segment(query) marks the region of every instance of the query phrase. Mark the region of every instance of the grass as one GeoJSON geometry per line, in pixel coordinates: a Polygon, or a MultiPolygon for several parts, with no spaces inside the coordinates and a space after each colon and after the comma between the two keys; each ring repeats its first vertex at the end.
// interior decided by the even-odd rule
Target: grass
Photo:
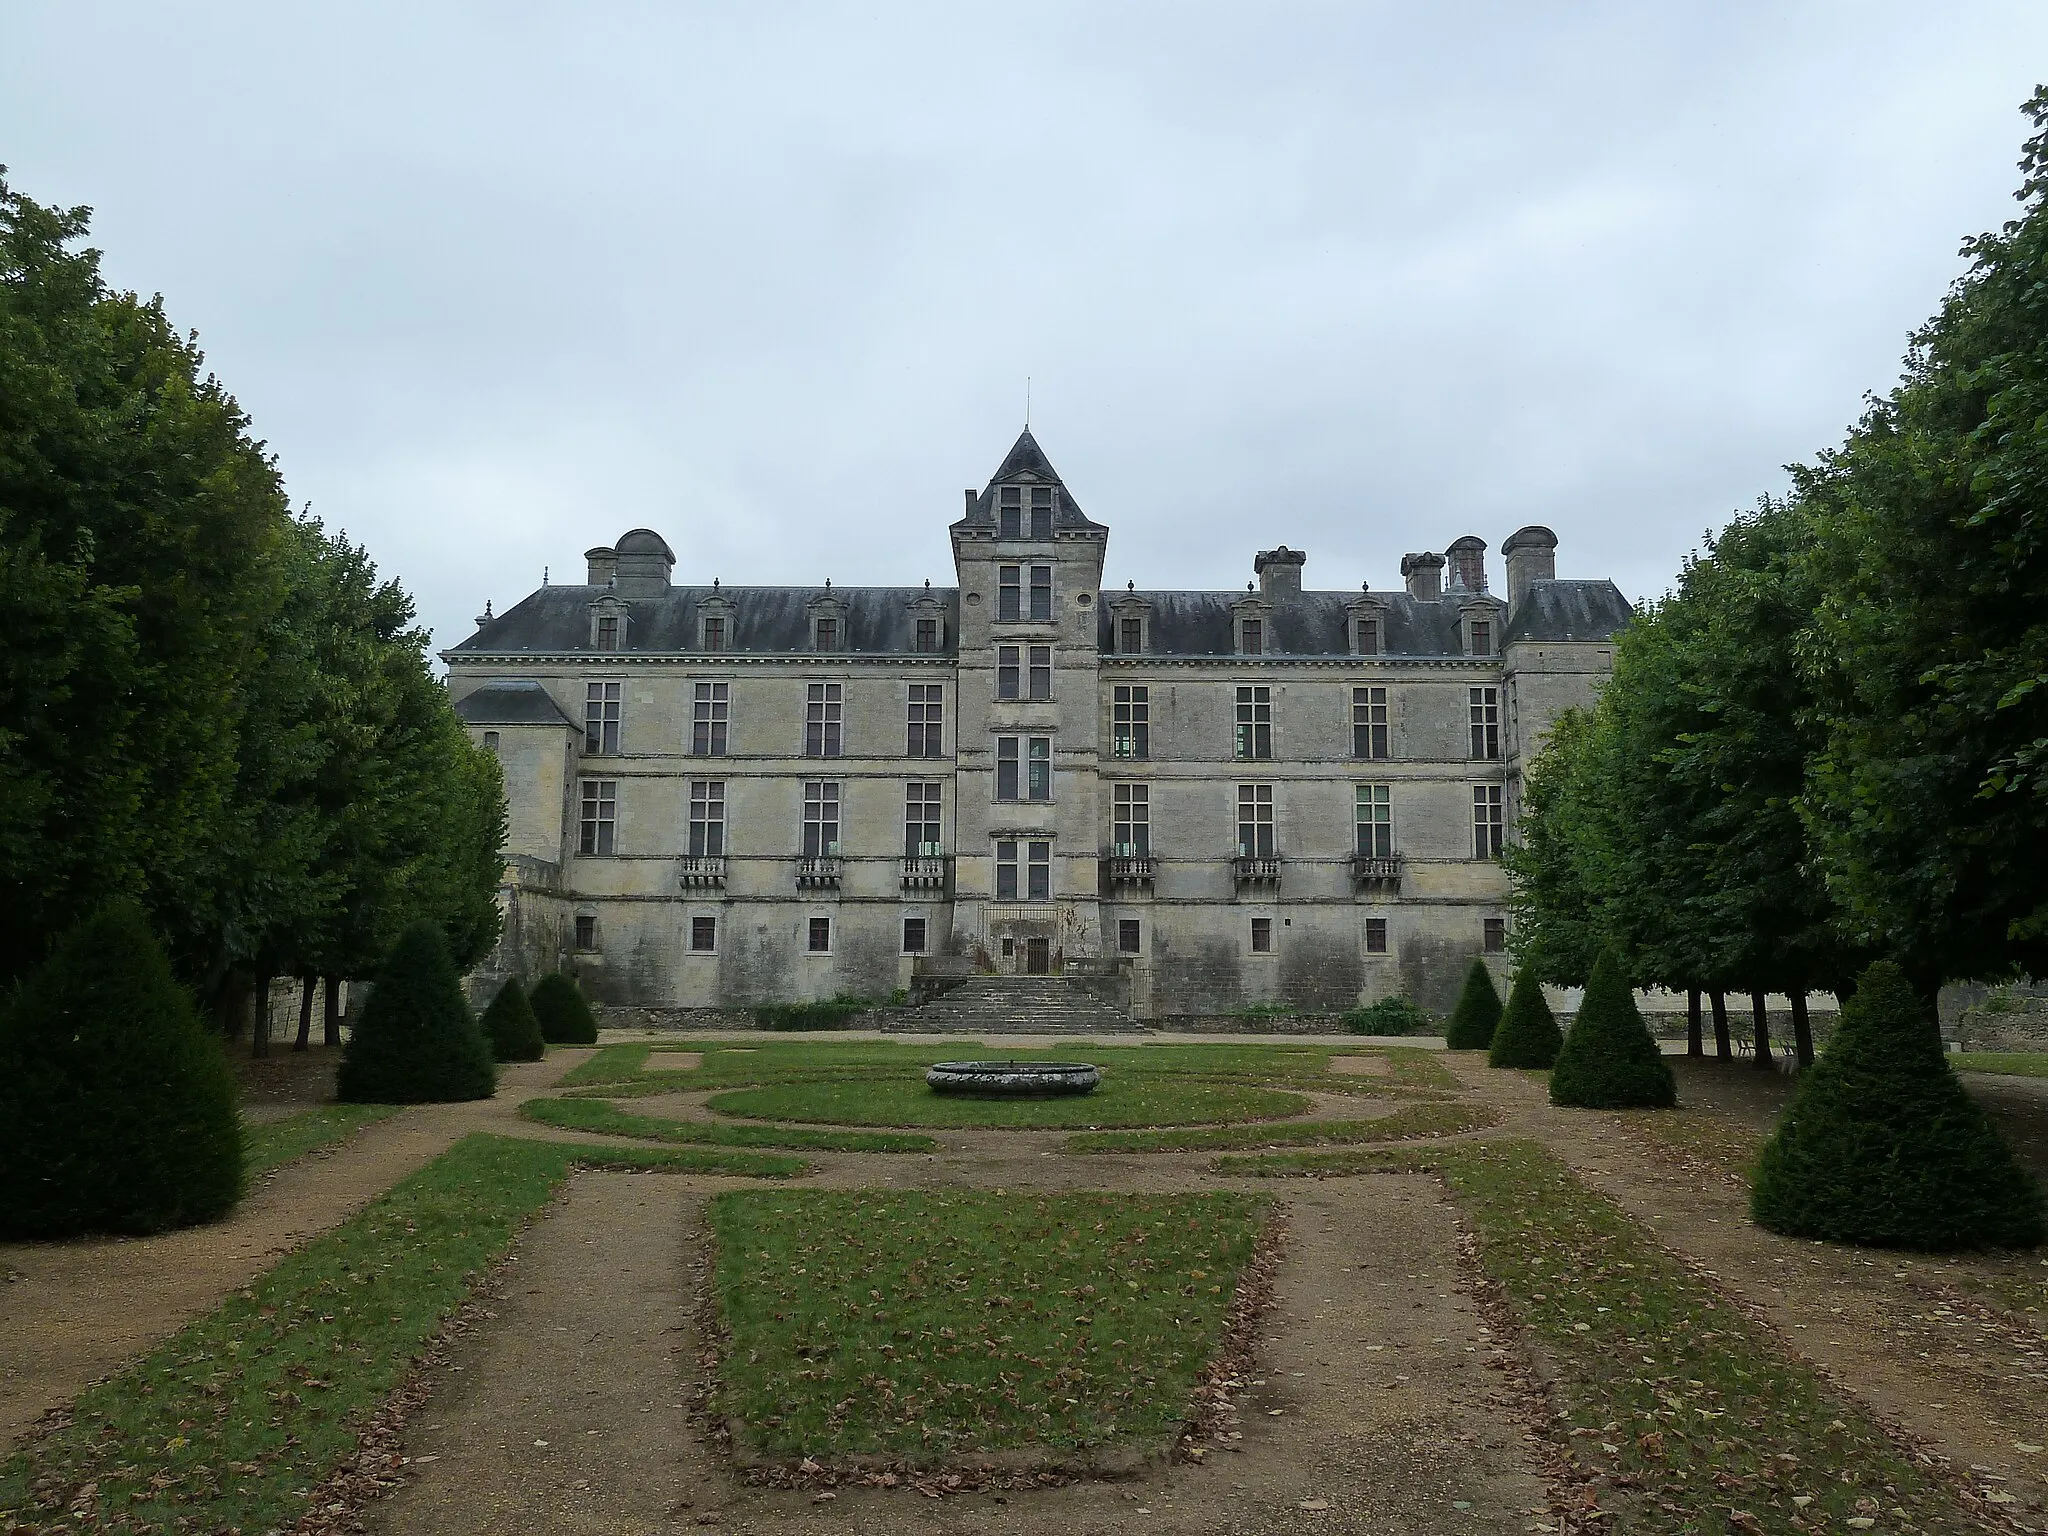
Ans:
{"type": "Polygon", "coordinates": [[[398,1113],[402,1105],[334,1104],[324,1105],[266,1123],[244,1125],[244,1166],[251,1177],[271,1170],[318,1149],[346,1140],[364,1127],[398,1113]]]}
{"type": "Polygon", "coordinates": [[[1222,1192],[1188,1196],[790,1190],[729,1192],[711,1202],[717,1302],[729,1337],[720,1365],[719,1412],[739,1418],[748,1450],[769,1459],[878,1457],[924,1465],[977,1453],[1028,1448],[1071,1454],[1114,1442],[1164,1449],[1184,1420],[1199,1373],[1218,1348],[1240,1270],[1251,1255],[1267,1202],[1222,1192]]]}
{"type": "Polygon", "coordinates": [[[1952,1490],[1903,1456],[1874,1419],[1800,1363],[1607,1199],[1587,1188],[1545,1149],[1522,1141],[1480,1141],[1409,1153],[1392,1151],[1220,1159],[1233,1172],[1301,1173],[1439,1169],[1479,1236],[1479,1262],[1544,1358],[1550,1391],[1563,1418],[1570,1450],[1617,1530],[1646,1533],[1729,1531],[1780,1533],[1843,1528],[1849,1520],[1878,1519],[1883,1531],[1982,1532],[1952,1490]]]}
{"type": "Polygon", "coordinates": [[[2048,1052],[2002,1053],[1981,1053],[1965,1052],[1952,1055],[1950,1061],[1956,1070],[2037,1077],[2048,1077],[2048,1052]]]}
{"type": "Polygon", "coordinates": [[[1106,1074],[1100,1087],[1087,1095],[1032,1099],[990,1099],[936,1094],[918,1074],[874,1079],[769,1084],[722,1094],[709,1100],[707,1107],[718,1113],[753,1119],[850,1125],[1029,1128],[1160,1126],[1270,1119],[1299,1114],[1309,1106],[1302,1096],[1270,1089],[1192,1079],[1106,1074]]]}
{"type": "Polygon", "coordinates": [[[566,1087],[629,1080],[641,1073],[650,1051],[648,1042],[610,1044],[600,1048],[593,1056],[564,1075],[558,1085],[566,1087]]]}
{"type": "Polygon", "coordinates": [[[521,1117],[539,1123],[591,1133],[624,1136],[671,1143],[881,1153],[922,1153],[936,1150],[937,1142],[927,1135],[892,1132],[831,1131],[755,1125],[733,1125],[682,1121],[622,1112],[606,1101],[587,1098],[543,1098],[526,1101],[519,1109],[521,1117]]]}
{"type": "Polygon", "coordinates": [[[305,1513],[307,1493],[355,1450],[357,1431],[407,1375],[413,1360],[469,1292],[476,1276],[505,1252],[523,1223],[542,1209],[574,1166],[657,1168],[777,1176],[803,1172],[801,1159],[687,1149],[619,1149],[472,1135],[384,1194],[353,1219],[316,1239],[138,1362],[80,1396],[67,1423],[0,1463],[0,1529],[43,1529],[73,1510],[68,1529],[263,1531],[289,1527],[305,1513]]]}
{"type": "Polygon", "coordinates": [[[1498,1124],[1500,1115],[1484,1105],[1431,1101],[1408,1104],[1388,1115],[1367,1120],[1315,1121],[1178,1130],[1090,1132],[1070,1136],[1065,1147],[1072,1153],[1113,1153],[1221,1151],[1260,1147],[1316,1146],[1422,1139],[1445,1136],[1498,1124]]]}

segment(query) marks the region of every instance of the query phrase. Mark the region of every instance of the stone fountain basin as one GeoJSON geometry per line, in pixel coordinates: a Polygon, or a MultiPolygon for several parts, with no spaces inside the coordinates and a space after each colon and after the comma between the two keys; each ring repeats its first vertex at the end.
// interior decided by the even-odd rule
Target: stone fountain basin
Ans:
{"type": "Polygon", "coordinates": [[[1091,1063],[1060,1062],[958,1061],[937,1063],[927,1070],[926,1081],[938,1093],[996,1097],[1041,1097],[1086,1094],[1100,1083],[1100,1069],[1091,1063]]]}

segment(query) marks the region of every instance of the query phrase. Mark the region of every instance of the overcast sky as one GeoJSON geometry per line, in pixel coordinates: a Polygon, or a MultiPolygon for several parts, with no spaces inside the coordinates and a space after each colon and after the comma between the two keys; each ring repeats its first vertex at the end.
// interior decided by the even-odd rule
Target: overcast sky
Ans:
{"type": "Polygon", "coordinates": [[[760,584],[952,581],[945,529],[1017,435],[1031,381],[1033,429],[1086,512],[1110,526],[1110,585],[1239,587],[1259,546],[1305,547],[1311,587],[1397,586],[1399,556],[1476,532],[1493,546],[1525,522],[1556,529],[1560,576],[1612,575],[1631,597],[1664,591],[1703,530],[1785,483],[1781,466],[1836,441],[1960,269],[1959,239],[2011,217],[2024,99],[2048,68],[2048,4],[1148,4],[279,6],[8,2],[0,12],[0,155],[16,188],[46,203],[89,204],[111,281],[164,296],[276,452],[294,499],[361,541],[410,590],[443,647],[541,581],[582,579],[581,550],[643,524],[670,539],[681,580],[760,584]]]}

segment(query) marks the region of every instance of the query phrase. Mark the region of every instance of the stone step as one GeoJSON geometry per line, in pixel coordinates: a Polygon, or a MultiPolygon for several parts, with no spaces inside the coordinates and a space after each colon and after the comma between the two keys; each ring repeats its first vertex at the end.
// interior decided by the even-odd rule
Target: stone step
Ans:
{"type": "Polygon", "coordinates": [[[1142,1027],[1119,1010],[1057,976],[976,977],[903,1016],[903,1027],[934,1032],[983,1033],[1046,1033],[1082,1034],[1138,1032],[1142,1027]]]}

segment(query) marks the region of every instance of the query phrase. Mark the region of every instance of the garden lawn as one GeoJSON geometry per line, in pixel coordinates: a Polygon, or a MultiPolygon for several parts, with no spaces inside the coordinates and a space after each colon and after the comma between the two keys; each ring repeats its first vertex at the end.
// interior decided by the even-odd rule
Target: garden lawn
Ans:
{"type": "Polygon", "coordinates": [[[1084,1132],[1068,1137],[1067,1150],[1076,1153],[1112,1153],[1222,1151],[1262,1147],[1334,1145],[1434,1138],[1497,1125],[1500,1113],[1484,1105],[1430,1100],[1407,1105],[1388,1115],[1364,1120],[1304,1121],[1177,1130],[1084,1132]]]}
{"type": "Polygon", "coordinates": [[[1268,1202],[1238,1194],[1150,1195],[787,1190],[730,1192],[711,1201],[709,1218],[717,1244],[716,1298],[728,1336],[720,1361],[719,1410],[744,1425],[743,1452],[778,1461],[855,1456],[922,1465],[1002,1450],[1043,1449],[1055,1460],[1114,1442],[1144,1452],[1166,1449],[1187,1416],[1200,1372],[1218,1350],[1239,1273],[1252,1253],[1268,1202]]]}
{"type": "Polygon", "coordinates": [[[2008,1075],[2048,1077],[2048,1052],[2012,1053],[1965,1053],[1953,1054],[1949,1059],[1956,1070],[2008,1075]]]}
{"type": "Polygon", "coordinates": [[[1022,1128],[1159,1126],[1268,1120],[1301,1114],[1309,1105],[1303,1096],[1271,1089],[1173,1076],[1106,1073],[1100,1087],[1085,1095],[1024,1099],[998,1099],[935,1094],[925,1083],[921,1069],[891,1077],[769,1084],[721,1094],[708,1100],[707,1107],[718,1113],[751,1119],[849,1125],[1022,1128]]]}
{"type": "Polygon", "coordinates": [[[356,1449],[357,1433],[407,1375],[414,1360],[488,1267],[577,1165],[783,1176],[804,1172],[801,1159],[725,1151],[610,1148],[471,1135],[383,1195],[353,1219],[284,1258],[274,1269],[137,1363],[81,1395],[68,1422],[0,1463],[0,1529],[58,1528],[260,1532],[289,1527],[307,1512],[306,1495],[356,1449]]]}
{"type": "Polygon", "coordinates": [[[1709,1531],[1787,1533],[1858,1528],[1929,1533],[1982,1533],[1954,1491],[1905,1458],[1870,1416],[1801,1363],[1607,1199],[1586,1187],[1544,1148],[1523,1141],[1478,1141],[1413,1152],[1386,1150],[1218,1159],[1219,1172],[1283,1174],[1439,1170],[1480,1237],[1480,1263],[1545,1358],[1550,1392],[1566,1423],[1566,1444],[1619,1531],[1676,1535],[1709,1531]]]}
{"type": "Polygon", "coordinates": [[[250,1176],[266,1172],[318,1149],[344,1141],[364,1127],[397,1114],[404,1105],[334,1104],[320,1106],[263,1124],[244,1123],[244,1165],[250,1176]]]}
{"type": "Polygon", "coordinates": [[[815,1130],[761,1125],[735,1125],[685,1121],[622,1112],[603,1100],[581,1097],[530,1099],[520,1106],[521,1118],[562,1128],[681,1144],[884,1153],[922,1153],[936,1150],[936,1139],[926,1135],[899,1132],[815,1130]]]}

